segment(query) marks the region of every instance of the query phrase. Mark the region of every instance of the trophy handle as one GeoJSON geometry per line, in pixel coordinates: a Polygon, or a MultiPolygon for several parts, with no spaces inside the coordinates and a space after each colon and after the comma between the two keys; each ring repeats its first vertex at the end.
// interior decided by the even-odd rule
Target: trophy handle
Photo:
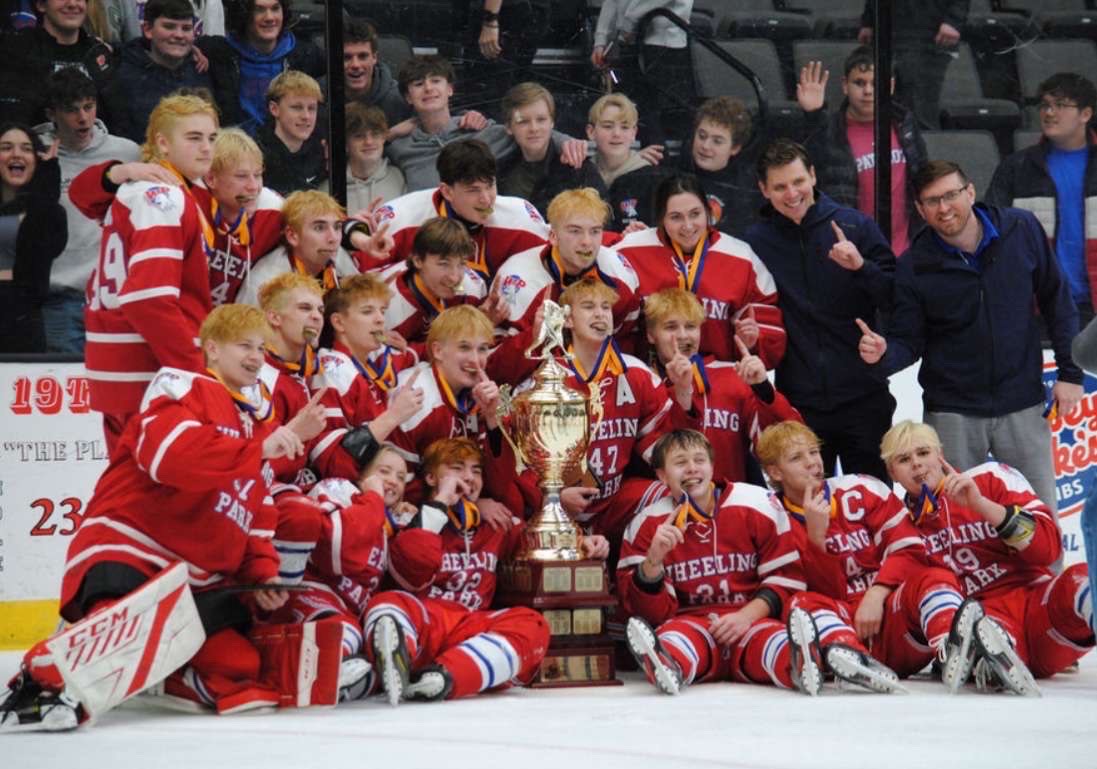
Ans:
{"type": "Polygon", "coordinates": [[[516,460],[516,470],[519,474],[526,469],[528,462],[522,451],[513,437],[507,425],[507,419],[512,413],[511,385],[503,385],[500,389],[500,398],[496,413],[499,423],[499,428],[504,438],[513,450],[516,460]]]}

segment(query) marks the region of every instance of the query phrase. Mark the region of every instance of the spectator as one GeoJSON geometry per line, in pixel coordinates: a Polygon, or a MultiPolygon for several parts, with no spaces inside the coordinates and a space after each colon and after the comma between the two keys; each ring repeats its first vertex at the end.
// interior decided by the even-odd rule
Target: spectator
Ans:
{"type": "MultiPolygon", "coordinates": [[[[225,13],[222,0],[189,0],[192,6],[195,23],[195,37],[210,36],[224,36],[226,31],[225,20],[225,13]]],[[[140,35],[139,21],[145,18],[146,0],[111,0],[111,3],[136,5],[137,19],[133,25],[132,30],[128,27],[125,39],[131,39],[140,35]]]]}
{"type": "Polygon", "coordinates": [[[267,92],[268,107],[271,117],[256,133],[256,140],[262,149],[265,163],[264,180],[266,186],[284,195],[303,189],[320,189],[327,192],[328,184],[327,154],[323,140],[316,130],[318,106],[324,96],[317,81],[302,72],[287,70],[272,80],[267,92]]]}
{"type": "Polygon", "coordinates": [[[252,135],[266,122],[268,113],[267,91],[272,80],[284,70],[293,69],[315,77],[321,76],[326,70],[326,62],[322,52],[308,40],[300,40],[289,30],[293,22],[291,0],[243,0],[230,6],[226,36],[205,36],[199,39],[198,45],[209,60],[209,70],[214,96],[222,114],[224,125],[239,125],[252,135]]]}
{"type": "Polygon", "coordinates": [[[161,98],[181,88],[212,88],[209,74],[197,71],[193,56],[195,38],[193,10],[189,0],[150,0],[145,9],[141,38],[130,40],[122,50],[118,71],[105,94],[113,134],[138,142],[143,142],[149,115],[161,98]]]}
{"type": "Polygon", "coordinates": [[[595,143],[594,161],[606,190],[611,207],[613,220],[611,229],[620,231],[632,224],[640,222],[640,207],[650,196],[650,192],[661,176],[648,159],[632,148],[637,136],[638,111],[636,105],[623,94],[613,93],[601,97],[592,105],[588,113],[587,137],[595,143]]]}
{"type": "Polygon", "coordinates": [[[787,350],[776,372],[776,384],[822,441],[826,476],[834,476],[836,459],[841,458],[842,473],[869,473],[887,482],[887,473],[878,451],[880,438],[890,426],[896,403],[889,391],[886,375],[861,361],[856,350],[859,336],[855,319],[872,317],[891,308],[894,256],[875,222],[855,209],[844,207],[814,189],[816,177],[805,147],[787,140],[779,140],[765,149],[759,157],[757,172],[762,193],[768,199],[760,221],[747,230],[746,239],[774,278],[787,335],[787,350]]]}
{"type": "Polygon", "coordinates": [[[1052,511],[1056,509],[1056,486],[1052,466],[1051,435],[1045,413],[1042,352],[1035,317],[1037,309],[1047,322],[1058,367],[1058,380],[1052,388],[1052,409],[1066,417],[1081,401],[1083,373],[1071,359],[1070,343],[1078,331],[1077,311],[1039,221],[1026,210],[975,204],[975,189],[959,165],[949,161],[931,161],[912,178],[918,207],[928,226],[916,237],[905,259],[899,261],[895,282],[895,306],[885,338],[862,325],[861,358],[885,376],[922,359],[919,380],[923,388],[924,420],[938,431],[954,466],[964,470],[986,462],[988,453],[1021,472],[1052,511]]]}
{"type": "Polygon", "coordinates": [[[1038,144],[1014,153],[1001,162],[984,197],[989,205],[1023,207],[1036,215],[1048,235],[1054,239],[1056,256],[1080,315],[1080,326],[1093,317],[1097,287],[1097,240],[1092,236],[1097,214],[1091,210],[1088,222],[1085,210],[1097,202],[1097,138],[1088,125],[1097,109],[1097,90],[1089,79],[1075,73],[1057,73],[1039,85],[1038,92],[1042,137],[1038,144]]]}
{"type": "Polygon", "coordinates": [[[662,18],[657,18],[648,25],[643,41],[637,40],[639,22],[646,13],[656,8],[665,8],[689,23],[694,0],[604,0],[596,24],[591,61],[598,70],[620,68],[624,83],[623,90],[641,105],[646,119],[650,116],[651,120],[644,127],[648,143],[661,144],[668,138],[676,138],[688,116],[682,105],[691,103],[693,95],[693,72],[686,32],[662,18]],[[641,73],[639,63],[641,44],[648,74],[641,73]]]}
{"type": "Polygon", "coordinates": [[[402,172],[383,155],[388,125],[384,112],[378,107],[353,102],[346,105],[347,173],[347,206],[349,211],[356,212],[367,208],[377,199],[387,202],[404,194],[406,190],[406,182],[402,172]]]}
{"type": "Polygon", "coordinates": [[[64,209],[58,204],[59,189],[56,159],[48,158],[45,149],[30,128],[16,124],[0,125],[0,309],[0,352],[44,352],[47,346],[40,308],[48,292],[52,260],[64,249],[67,234],[64,209]]]}
{"type": "MultiPolygon", "coordinates": [[[[467,112],[459,117],[451,115],[450,109],[455,73],[451,62],[439,56],[418,56],[409,60],[401,67],[398,78],[401,92],[414,112],[414,117],[392,128],[387,151],[388,157],[404,172],[410,192],[438,186],[440,180],[436,168],[436,161],[442,148],[455,140],[473,137],[484,142],[498,161],[507,159],[517,151],[517,146],[505,128],[485,118],[479,112],[467,112]]],[[[565,163],[579,168],[586,156],[586,143],[553,131],[553,143],[565,163]]]]}
{"type": "MultiPolygon", "coordinates": [[[[842,88],[845,97],[839,109],[828,117],[824,104],[825,86],[830,73],[822,71],[822,62],[811,62],[801,70],[797,95],[811,129],[805,144],[818,169],[820,187],[841,205],[857,209],[868,216],[875,217],[874,62],[872,48],[861,46],[852,51],[845,61],[842,88]]],[[[908,170],[915,173],[928,159],[926,147],[913,113],[894,102],[890,113],[891,179],[891,244],[895,255],[905,252],[913,235],[922,224],[909,191],[908,170]]]]}
{"type": "Polygon", "coordinates": [[[506,130],[518,146],[519,152],[511,154],[507,160],[499,164],[499,190],[501,194],[523,198],[534,204],[542,215],[546,215],[549,203],[561,192],[568,189],[595,188],[603,197],[606,191],[600,175],[592,161],[587,158],[578,170],[563,163],[552,147],[552,135],[556,115],[555,100],[549,91],[538,83],[527,82],[516,85],[508,91],[502,102],[506,130]]]}
{"type": "Polygon", "coordinates": [[[344,28],[343,45],[345,92],[348,107],[355,102],[378,107],[382,110],[389,125],[394,125],[410,117],[412,113],[388,64],[380,60],[378,36],[373,26],[367,22],[353,19],[344,28]]]}
{"type": "MultiPolygon", "coordinates": [[[[104,123],[98,119],[95,83],[75,68],[65,68],[51,75],[47,83],[49,122],[36,127],[37,134],[46,145],[58,144],[58,158],[61,174],[61,188],[67,191],[72,180],[85,168],[105,161],[136,162],[139,157],[139,146],[132,141],[109,133],[104,123]]],[[[85,291],[88,280],[98,260],[101,230],[98,221],[81,214],[66,193],[61,200],[67,219],[68,242],[54,263],[50,278],[50,292],[42,308],[47,339],[47,349],[51,352],[83,354],[85,341],[84,319],[85,291]]]]}
{"type": "Polygon", "coordinates": [[[41,122],[44,115],[45,101],[42,86],[48,76],[62,67],[74,66],[80,69],[96,83],[97,93],[100,97],[114,72],[112,53],[108,46],[90,35],[83,29],[87,16],[86,0],[36,0],[36,8],[42,17],[37,27],[3,37],[6,64],[0,70],[0,120],[14,120],[26,123],[41,122]]]}

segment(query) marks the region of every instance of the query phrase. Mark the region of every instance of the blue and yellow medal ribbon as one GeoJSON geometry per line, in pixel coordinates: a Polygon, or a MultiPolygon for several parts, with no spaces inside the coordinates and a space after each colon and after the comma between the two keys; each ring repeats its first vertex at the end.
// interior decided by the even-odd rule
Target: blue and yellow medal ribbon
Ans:
{"type": "Polygon", "coordinates": [[[490,284],[491,277],[486,258],[486,235],[481,226],[472,227],[457,214],[448,201],[442,199],[436,210],[439,217],[456,219],[466,226],[477,245],[477,252],[475,260],[466,260],[467,266],[479,275],[485,282],[490,284]]]}
{"type": "Polygon", "coordinates": [[[232,389],[217,372],[207,368],[208,373],[226,388],[238,408],[248,414],[257,422],[262,423],[270,421],[274,416],[273,402],[270,391],[262,381],[258,382],[261,402],[260,406],[253,404],[242,392],[232,389]],[[260,414],[260,408],[262,404],[266,406],[265,414],[260,414]]]}
{"type": "Polygon", "coordinates": [[[913,505],[908,505],[912,521],[917,524],[923,516],[934,514],[939,508],[939,501],[938,496],[943,488],[944,484],[944,479],[943,477],[935,489],[931,490],[927,484],[923,483],[921,489],[917,502],[913,505]]]}
{"type": "Polygon", "coordinates": [[[361,375],[374,384],[383,392],[387,392],[397,385],[397,377],[392,354],[392,348],[386,345],[376,362],[369,360],[361,361],[355,356],[351,356],[353,362],[361,375]]]}
{"type": "Polygon", "coordinates": [[[299,361],[295,362],[287,361],[274,352],[268,349],[267,351],[270,356],[277,360],[283,369],[292,374],[296,374],[307,380],[311,378],[318,370],[318,362],[316,354],[311,345],[306,343],[304,351],[299,361]]]}
{"type": "Polygon", "coordinates": [[[385,519],[383,523],[383,529],[387,538],[392,538],[394,535],[398,527],[398,523],[391,509],[386,505],[384,509],[385,519]]]}
{"type": "MultiPolygon", "coordinates": [[[[803,506],[797,505],[788,500],[787,497],[782,496],[782,502],[790,516],[802,524],[806,523],[803,506]]],[[[829,503],[830,509],[830,518],[833,519],[837,516],[837,500],[832,495],[828,484],[824,483],[823,487],[824,501],[829,503]]]]}
{"type": "Polygon", "coordinates": [[[230,224],[226,224],[222,215],[218,201],[211,196],[213,220],[214,227],[232,238],[242,246],[248,246],[250,242],[250,231],[247,213],[245,208],[241,207],[235,220],[230,224]]]}
{"type": "Polygon", "coordinates": [[[703,358],[698,352],[690,357],[694,387],[699,394],[704,395],[711,391],[703,358]]]}
{"type": "Polygon", "coordinates": [[[696,293],[703,271],[709,245],[709,235],[707,231],[697,243],[688,262],[678,244],[668,237],[672,249],[674,253],[674,263],[678,273],[679,287],[688,290],[692,293],[696,293]]]}
{"type": "MultiPolygon", "coordinates": [[[[325,266],[320,276],[323,287],[325,291],[339,287],[339,281],[333,262],[329,261],[325,266]]],[[[304,263],[295,256],[291,256],[292,264],[295,272],[304,275],[311,275],[304,263]]]]}
{"type": "Polygon", "coordinates": [[[442,396],[448,405],[462,415],[466,415],[474,413],[479,409],[473,398],[470,389],[466,389],[461,391],[455,395],[452,390],[441,371],[436,366],[434,370],[439,385],[442,396]]]}
{"type": "Polygon", "coordinates": [[[451,524],[460,532],[466,532],[476,528],[479,525],[481,518],[479,510],[476,504],[466,499],[461,499],[455,504],[449,507],[447,511],[447,515],[451,524]]]}
{"type": "Polygon", "coordinates": [[[573,350],[570,346],[568,350],[570,357],[569,365],[579,380],[584,384],[599,381],[608,374],[619,375],[629,370],[613,337],[607,337],[603,342],[597,358],[592,375],[588,376],[584,372],[578,356],[574,354],[573,350]]]}
{"type": "Polygon", "coordinates": [[[432,320],[446,308],[445,300],[436,296],[426,285],[422,280],[420,274],[414,273],[409,286],[422,310],[426,315],[428,319],[432,320]]]}
{"type": "MultiPolygon", "coordinates": [[[[673,515],[673,525],[683,531],[690,522],[698,522],[702,523],[710,521],[713,516],[700,507],[687,492],[683,497],[673,515]]],[[[715,484],[710,483],[710,489],[715,495],[715,484]]]]}
{"type": "Polygon", "coordinates": [[[601,270],[596,261],[587,269],[577,276],[568,276],[565,269],[557,247],[552,245],[546,268],[555,282],[563,289],[572,284],[588,277],[593,277],[610,287],[616,289],[617,287],[616,281],[601,270]]]}
{"type": "Polygon", "coordinates": [[[162,159],[158,162],[177,178],[185,195],[191,198],[195,205],[203,235],[203,246],[208,258],[216,253],[216,233],[209,221],[203,208],[193,196],[191,189],[192,183],[167,160],[162,159]]]}

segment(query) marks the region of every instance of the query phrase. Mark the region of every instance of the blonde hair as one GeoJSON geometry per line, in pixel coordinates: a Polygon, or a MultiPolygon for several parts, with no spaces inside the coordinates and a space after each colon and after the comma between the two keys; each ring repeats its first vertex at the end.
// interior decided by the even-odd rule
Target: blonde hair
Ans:
{"type": "Polygon", "coordinates": [[[938,433],[931,425],[910,420],[903,420],[892,426],[882,437],[880,446],[881,456],[886,465],[890,465],[891,461],[899,454],[910,449],[916,445],[923,444],[941,450],[942,446],[938,433]]]}
{"type": "Polygon", "coordinates": [[[391,454],[399,458],[404,464],[405,481],[409,480],[406,461],[395,445],[389,442],[385,442],[380,445],[376,452],[366,465],[361,470],[358,476],[358,483],[360,483],[372,473],[381,458],[387,454],[391,454]]]}
{"type": "Polygon", "coordinates": [[[695,294],[685,289],[676,287],[669,287],[661,290],[645,298],[643,308],[645,322],[649,328],[653,328],[671,316],[679,316],[698,325],[702,324],[705,319],[705,312],[702,304],[695,294]]]}
{"type": "Polygon", "coordinates": [[[544,101],[547,105],[551,120],[555,120],[556,114],[555,101],[553,95],[541,84],[533,82],[521,82],[510,88],[501,101],[501,108],[505,119],[505,123],[509,125],[513,120],[516,111],[532,105],[539,101],[544,101]]]}
{"type": "Polygon", "coordinates": [[[323,297],[323,288],[321,284],[315,277],[295,272],[287,272],[279,275],[269,280],[261,285],[258,292],[259,307],[265,312],[280,312],[285,309],[290,292],[298,288],[307,290],[315,295],[323,297]]]}
{"type": "MultiPolygon", "coordinates": [[[[815,432],[804,423],[791,420],[787,420],[768,427],[764,429],[757,440],[755,447],[755,453],[763,469],[777,464],[787,447],[797,441],[803,441],[814,447],[821,447],[821,441],[815,432]]],[[[775,489],[781,492],[782,486],[780,482],[770,479],[770,485],[775,489]]]]}
{"type": "Polygon", "coordinates": [[[483,453],[480,447],[471,439],[463,437],[445,438],[436,440],[429,445],[422,456],[421,471],[424,477],[428,474],[437,475],[438,470],[445,465],[460,463],[470,460],[483,464],[483,453]]]}
{"type": "Polygon", "coordinates": [[[595,126],[608,108],[614,107],[621,111],[625,123],[632,127],[638,124],[638,111],[636,105],[626,95],[619,93],[610,93],[599,98],[590,108],[588,112],[588,123],[595,126]]]}
{"type": "Polygon", "coordinates": [[[550,224],[555,227],[574,216],[584,214],[590,214],[604,224],[609,220],[611,212],[610,207],[596,189],[589,187],[566,190],[555,196],[550,203],[547,210],[547,217],[550,224]]]}
{"type": "Polygon", "coordinates": [[[426,345],[429,352],[435,342],[444,342],[464,337],[471,336],[491,342],[494,340],[494,327],[487,315],[473,305],[458,305],[443,310],[431,323],[427,334],[426,345]]]}
{"type": "Polygon", "coordinates": [[[356,299],[376,299],[384,303],[391,299],[392,292],[388,284],[375,273],[362,273],[341,280],[340,285],[327,291],[324,297],[325,315],[330,317],[331,314],[347,312],[356,299]]]}
{"type": "Polygon", "coordinates": [[[326,215],[334,215],[340,219],[345,218],[346,214],[344,207],[334,198],[328,194],[318,190],[299,190],[289,195],[283,203],[282,214],[286,227],[300,234],[309,220],[326,215]]]}
{"type": "Polygon", "coordinates": [[[268,102],[280,102],[286,95],[301,95],[314,98],[319,102],[323,100],[323,93],[317,81],[303,72],[295,70],[285,70],[273,79],[267,88],[266,97],[268,102]]]}
{"type": "Polygon", "coordinates": [[[612,304],[616,304],[619,298],[617,291],[599,279],[593,276],[587,276],[567,287],[562,293],[559,299],[559,303],[564,306],[573,306],[585,298],[590,297],[607,300],[612,304]]]}
{"type": "Polygon", "coordinates": [[[251,305],[239,304],[226,304],[215,308],[207,317],[200,327],[199,338],[203,347],[208,340],[220,343],[229,343],[240,340],[247,334],[257,333],[265,337],[269,329],[264,313],[258,308],[251,305]]]}
{"type": "Polygon", "coordinates": [[[215,127],[219,127],[219,120],[217,110],[211,103],[197,96],[191,95],[168,95],[161,100],[150,114],[146,134],[146,142],[141,146],[142,160],[149,162],[163,160],[156,145],[156,137],[160,135],[169,136],[180,120],[196,115],[208,115],[212,120],[215,127]]]}
{"type": "Polygon", "coordinates": [[[216,174],[229,169],[234,169],[245,160],[257,161],[261,169],[264,165],[262,151],[254,140],[244,131],[235,127],[230,127],[219,131],[213,146],[213,157],[210,172],[216,174]]]}

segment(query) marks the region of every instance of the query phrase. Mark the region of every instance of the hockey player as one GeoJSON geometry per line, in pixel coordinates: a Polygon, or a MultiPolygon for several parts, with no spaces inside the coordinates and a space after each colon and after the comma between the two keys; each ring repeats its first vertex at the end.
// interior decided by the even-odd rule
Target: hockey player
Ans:
{"type": "Polygon", "coordinates": [[[825,480],[819,439],[806,424],[788,421],[765,428],[757,442],[759,460],[789,514],[803,564],[809,592],[793,598],[795,603],[813,613],[828,666],[838,676],[860,683],[860,675],[869,675],[870,684],[888,688],[893,677],[864,655],[868,653],[903,678],[918,672],[938,657],[942,663],[944,682],[954,689],[970,674],[970,660],[959,652],[961,628],[974,620],[975,605],[958,614],[963,600],[955,577],[949,569],[932,568],[920,535],[911,523],[901,500],[884,483],[869,475],[845,475],[825,480]]]}
{"type": "Polygon", "coordinates": [[[142,150],[144,157],[164,167],[179,186],[158,182],[129,182],[121,186],[109,208],[102,236],[99,261],[88,286],[85,324],[88,336],[86,355],[91,407],[104,415],[104,431],[108,452],[113,454],[128,419],[139,410],[145,389],[162,366],[198,373],[204,369],[203,356],[195,343],[200,325],[212,307],[205,247],[213,230],[191,188],[211,167],[213,142],[218,126],[216,109],[205,100],[187,95],[163,99],[149,117],[148,140],[142,150]]]}
{"type": "Polygon", "coordinates": [[[784,355],[786,340],[780,311],[777,307],[777,291],[772,276],[746,242],[710,228],[705,193],[695,176],[681,175],[664,179],[656,189],[655,202],[657,226],[629,234],[614,246],[637,270],[641,296],[647,296],[667,287],[682,287],[697,295],[705,310],[706,320],[702,328],[700,352],[729,362],[741,356],[733,341],[736,335],[772,369],[784,355]]]}
{"type": "Polygon", "coordinates": [[[424,388],[415,376],[397,386],[397,372],[416,365],[418,360],[414,352],[396,350],[385,343],[384,317],[392,292],[375,273],[352,276],[325,296],[325,309],[334,339],[330,349],[322,349],[319,356],[319,373],[313,380],[314,390],[327,389],[322,398],[328,418],[327,428],[310,452],[311,463],[323,477],[357,478],[382,443],[390,438],[398,426],[420,409],[424,401],[424,388]]]}
{"type": "Polygon", "coordinates": [[[294,422],[273,428],[241,392],[254,384],[260,368],[266,323],[260,310],[232,304],[216,309],[201,326],[200,339],[207,367],[203,373],[164,367],[149,385],[138,419],[130,420],[110,464],[98,482],[81,525],[70,544],[61,588],[60,613],[74,627],[30,649],[0,709],[0,730],[73,728],[188,665],[170,680],[173,693],[225,712],[277,704],[308,703],[312,695],[334,702],[336,669],[317,678],[317,687],[296,692],[298,653],[287,640],[311,636],[322,668],[328,664],[339,637],[277,628],[250,638],[242,633],[250,621],[249,609],[232,594],[233,585],[272,586],[251,592],[257,610],[275,610],[287,600],[287,592],[277,589],[278,559],[271,542],[275,514],[268,492],[271,459],[301,453],[305,439],[294,422]],[[317,691],[326,680],[331,691],[317,691]]]}
{"type": "Polygon", "coordinates": [[[466,226],[476,243],[476,254],[468,263],[489,285],[499,266],[512,255],[547,242],[548,232],[544,221],[533,205],[519,198],[497,196],[495,159],[489,148],[479,140],[470,139],[448,143],[438,156],[437,165],[441,183],[437,189],[411,192],[373,211],[371,224],[351,223],[350,233],[362,228],[371,228],[379,235],[383,229],[391,236],[394,245],[387,257],[381,259],[358,250],[354,256],[364,271],[409,258],[416,232],[425,221],[438,216],[457,219],[466,226]]]}
{"type": "Polygon", "coordinates": [[[639,314],[638,278],[628,260],[614,251],[601,245],[604,228],[610,214],[609,207],[595,189],[589,187],[561,192],[548,204],[549,244],[529,249],[511,257],[501,266],[493,284],[502,296],[507,314],[501,326],[509,335],[493,353],[489,362],[489,373],[503,381],[516,383],[531,375],[537,364],[524,356],[541,324],[541,309],[546,298],[557,301],[566,287],[591,274],[616,291],[619,297],[612,311],[615,319],[614,337],[630,341],[639,314]]]}
{"type": "Polygon", "coordinates": [[[963,639],[962,651],[976,656],[975,679],[980,688],[1004,687],[1019,694],[1032,696],[1040,694],[1034,678],[1049,677],[1069,666],[1094,647],[1092,599],[1086,563],[1075,564],[1055,576],[1048,567],[1061,555],[1060,531],[1048,509],[1016,469],[990,461],[960,474],[945,460],[940,439],[931,425],[904,421],[893,426],[882,438],[881,455],[892,478],[907,492],[907,508],[934,562],[955,572],[965,596],[977,599],[985,615],[973,621],[963,639]]]}
{"type": "Polygon", "coordinates": [[[782,420],[799,420],[799,414],[769,382],[763,361],[747,350],[742,340],[735,338],[741,357],[735,364],[700,354],[701,329],[705,319],[703,306],[696,295],[682,288],[666,288],[644,299],[644,324],[654,363],[675,403],[671,418],[675,427],[699,429],[711,443],[714,453],[714,476],[720,483],[746,481],[746,456],[763,427],[782,420]]]}
{"type": "MultiPolygon", "coordinates": [[[[454,699],[531,680],[546,653],[550,628],[538,611],[522,607],[491,611],[499,562],[513,557],[522,541],[522,523],[516,519],[508,530],[482,526],[479,508],[485,468],[482,450],[469,438],[449,438],[434,442],[423,454],[422,470],[429,494],[416,517],[392,542],[390,572],[404,590],[380,593],[369,605],[364,626],[371,654],[390,704],[397,705],[402,699],[454,699]]],[[[580,543],[585,558],[605,558],[609,544],[601,537],[586,537],[580,543]]]]}
{"type": "Polygon", "coordinates": [[[823,685],[816,627],[806,610],[788,607],[792,595],[806,587],[788,516],[773,494],[760,487],[736,483],[720,489],[713,484],[712,447],[700,432],[679,429],[662,437],[653,449],[652,462],[660,479],[668,486],[670,494],[642,511],[627,528],[617,569],[618,594],[626,611],[632,616],[626,629],[629,646],[650,682],[665,694],[674,695],[691,683],[725,680],[770,684],[816,696],[823,685]],[[788,613],[787,625],[779,620],[788,613]]]}

